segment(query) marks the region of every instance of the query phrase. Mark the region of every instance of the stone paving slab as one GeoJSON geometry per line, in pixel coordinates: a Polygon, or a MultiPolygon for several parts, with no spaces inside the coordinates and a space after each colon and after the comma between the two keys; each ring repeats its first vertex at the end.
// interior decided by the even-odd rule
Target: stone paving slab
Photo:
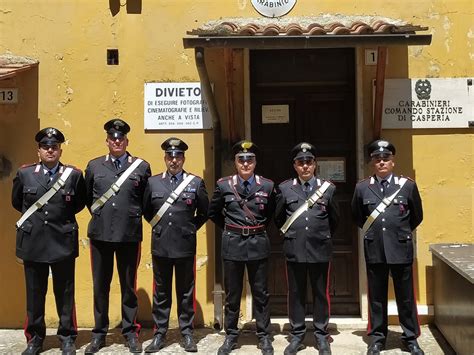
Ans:
{"type": "MultiPolygon", "coordinates": [[[[330,332],[334,341],[331,346],[333,355],[365,354],[368,340],[365,331],[359,327],[352,328],[348,327],[337,328],[331,327],[330,332]]],[[[417,340],[427,355],[432,354],[455,354],[441,334],[435,326],[422,326],[422,336],[417,340]]],[[[195,338],[198,344],[198,354],[216,354],[225,337],[224,332],[214,330],[210,328],[200,328],[195,330],[195,338]]],[[[0,330],[0,354],[19,354],[25,349],[25,338],[22,330],[0,330]]],[[[107,337],[107,346],[97,354],[129,354],[128,350],[124,345],[124,341],[119,329],[112,329],[107,337]]],[[[257,339],[254,332],[250,330],[244,330],[239,338],[238,348],[231,353],[251,355],[261,353],[256,347],[257,339]]],[[[400,350],[402,345],[400,340],[401,330],[398,326],[390,326],[386,349],[382,354],[399,355],[406,355],[410,353],[400,350]]],[[[167,336],[167,346],[161,350],[158,354],[187,354],[179,344],[181,337],[177,329],[171,329],[167,336]]],[[[55,335],[56,329],[48,329],[42,354],[61,354],[59,342],[55,335]]],[[[284,330],[275,332],[273,345],[275,349],[275,354],[282,354],[288,343],[288,331],[284,330]]],[[[76,343],[78,349],[77,353],[82,354],[90,339],[90,329],[80,329],[76,343]]],[[[307,332],[304,342],[306,348],[298,353],[302,355],[317,354],[312,333],[307,332]]],[[[151,329],[141,329],[140,340],[144,342],[144,347],[151,342],[153,334],[151,329]]]]}

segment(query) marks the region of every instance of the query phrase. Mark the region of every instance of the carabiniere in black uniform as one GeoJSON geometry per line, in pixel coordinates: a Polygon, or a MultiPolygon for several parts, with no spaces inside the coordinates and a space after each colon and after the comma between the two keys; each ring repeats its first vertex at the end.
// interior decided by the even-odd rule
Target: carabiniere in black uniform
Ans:
{"type": "MultiPolygon", "coordinates": [[[[402,336],[403,341],[412,354],[423,354],[416,340],[420,334],[415,293],[413,283],[413,265],[414,248],[413,231],[421,222],[423,218],[422,201],[416,183],[407,177],[406,181],[389,206],[375,220],[363,236],[364,242],[364,252],[367,269],[369,310],[369,317],[368,334],[372,341],[368,354],[378,354],[384,347],[387,335],[388,320],[387,311],[388,283],[389,271],[392,276],[396,298],[400,323],[403,331],[402,336]]],[[[374,175],[359,182],[356,186],[352,202],[352,211],[357,225],[361,228],[374,210],[386,198],[394,194],[399,188],[403,177],[392,174],[391,169],[389,174],[382,179],[378,176],[374,175]],[[383,180],[388,182],[383,188],[383,180]]],[[[393,168],[392,157],[395,153],[395,147],[389,142],[382,140],[378,140],[369,145],[369,152],[374,164],[390,164],[393,168]]]]}
{"type": "MultiPolygon", "coordinates": [[[[113,261],[115,253],[120,281],[122,300],[122,333],[127,340],[127,346],[134,352],[141,351],[141,346],[138,342],[138,335],[141,327],[136,321],[138,306],[136,291],[136,277],[141,254],[142,228],[142,214],[143,196],[146,184],[151,173],[150,166],[146,161],[142,161],[128,177],[121,186],[119,192],[115,194],[102,206],[91,212],[92,216],[88,226],[88,235],[90,242],[94,295],[94,313],[95,325],[92,331],[92,341],[85,353],[94,353],[105,345],[105,339],[109,326],[109,319],[108,314],[110,285],[113,274],[113,261]]],[[[89,209],[120,177],[137,158],[125,152],[119,167],[114,164],[111,154],[99,157],[90,161],[85,171],[85,179],[87,191],[87,205],[89,209]]],[[[111,140],[126,139],[126,134],[131,129],[124,121],[116,119],[108,122],[104,126],[111,140]]]]}
{"type": "Polygon", "coordinates": [[[329,334],[327,329],[330,315],[329,278],[330,262],[332,258],[332,237],[337,225],[339,214],[337,206],[334,199],[335,185],[319,177],[314,175],[315,166],[315,147],[311,144],[304,142],[295,146],[292,151],[294,158],[294,167],[300,177],[287,180],[279,185],[277,190],[275,220],[276,224],[280,229],[302,205],[320,188],[326,189],[312,206],[299,215],[284,233],[284,253],[286,258],[288,290],[288,310],[292,336],[290,344],[285,350],[285,354],[295,354],[303,348],[302,344],[306,333],[305,317],[308,276],[312,290],[312,297],[314,334],[320,354],[331,354],[329,342],[329,334]]]}
{"type": "MultiPolygon", "coordinates": [[[[203,179],[195,175],[163,214],[156,224],[152,226],[151,247],[154,279],[152,312],[154,324],[154,339],[150,345],[145,348],[145,352],[156,352],[165,345],[165,336],[168,330],[172,299],[172,290],[173,268],[176,273],[175,282],[177,301],[178,321],[182,336],[185,350],[193,352],[197,351],[197,347],[193,339],[193,323],[195,312],[195,270],[196,236],[198,230],[206,222],[209,202],[207,193],[203,179]]],[[[163,206],[174,190],[188,177],[188,173],[181,168],[184,163],[184,152],[188,147],[183,141],[177,138],[172,137],[163,142],[162,147],[165,151],[165,161],[167,165],[173,165],[167,171],[149,178],[144,195],[144,217],[150,223],[163,206]]]]}
{"type": "MultiPolygon", "coordinates": [[[[25,335],[29,345],[23,354],[35,354],[39,352],[46,334],[44,315],[45,299],[47,291],[49,270],[51,269],[54,292],[59,321],[57,334],[62,343],[63,354],[75,354],[74,340],[77,336],[77,331],[74,296],[75,259],[78,255],[78,226],[75,215],[85,207],[85,184],[81,171],[74,167],[65,184],[44,205],[23,222],[17,231],[16,242],[16,254],[23,262],[25,272],[27,317],[25,324],[25,335]]],[[[56,166],[50,170],[40,162],[36,164],[24,165],[18,171],[13,181],[12,206],[23,214],[51,188],[68,166],[58,161],[56,166]],[[48,172],[52,172],[51,178],[48,172]]],[[[60,154],[59,145],[64,142],[64,135],[52,126],[39,131],[35,138],[40,145],[40,149],[46,149],[50,146],[59,151],[54,154],[60,154]]]]}
{"type": "MultiPolygon", "coordinates": [[[[209,218],[223,230],[222,237],[222,255],[224,266],[224,279],[226,299],[225,306],[225,321],[226,339],[223,346],[219,350],[219,354],[228,354],[235,347],[239,333],[237,327],[240,309],[240,302],[243,285],[244,268],[247,269],[254,305],[254,311],[260,348],[264,353],[273,354],[270,337],[270,324],[269,293],[267,287],[267,280],[268,258],[270,254],[270,242],[265,229],[274,211],[275,203],[274,182],[259,175],[253,175],[249,180],[253,180],[248,187],[248,192],[244,192],[245,187],[239,175],[233,175],[219,179],[209,207],[209,218]]],[[[236,160],[245,159],[251,154],[254,160],[256,147],[252,142],[241,141],[232,147],[236,155],[236,160]]]]}

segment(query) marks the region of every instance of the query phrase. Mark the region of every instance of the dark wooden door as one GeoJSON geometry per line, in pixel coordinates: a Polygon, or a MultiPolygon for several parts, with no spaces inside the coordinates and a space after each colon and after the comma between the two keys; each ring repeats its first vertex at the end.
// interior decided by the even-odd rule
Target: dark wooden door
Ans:
{"type": "MultiPolygon", "coordinates": [[[[321,160],[336,160],[345,162],[344,178],[334,182],[337,188],[336,195],[341,215],[340,223],[333,238],[334,250],[330,279],[331,314],[359,315],[357,231],[351,220],[350,209],[350,201],[356,181],[356,148],[355,99],[355,61],[353,49],[313,49],[311,50],[266,50],[250,52],[251,90],[251,125],[252,139],[262,149],[258,159],[256,171],[278,183],[295,176],[290,153],[292,147],[303,140],[316,145],[317,157],[321,160]],[[262,106],[268,107],[288,108],[288,121],[279,123],[262,123],[262,106]]],[[[274,225],[271,229],[272,254],[270,262],[269,284],[271,296],[272,316],[287,315],[287,292],[285,260],[282,251],[282,240],[274,225]]],[[[308,284],[308,314],[312,312],[311,297],[311,289],[308,284]]]]}

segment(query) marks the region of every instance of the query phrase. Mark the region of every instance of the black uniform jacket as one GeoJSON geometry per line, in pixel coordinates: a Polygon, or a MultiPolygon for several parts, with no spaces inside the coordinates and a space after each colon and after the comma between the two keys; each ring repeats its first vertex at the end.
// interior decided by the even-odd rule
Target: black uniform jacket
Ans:
{"type": "MultiPolygon", "coordinates": [[[[408,178],[402,189],[397,194],[389,206],[373,223],[364,236],[364,245],[366,263],[377,263],[400,264],[413,263],[413,237],[412,232],[421,222],[423,218],[422,202],[415,182],[408,178]]],[[[352,213],[357,224],[361,229],[367,218],[381,202],[383,197],[379,184],[374,176],[373,176],[359,182],[356,186],[352,201],[352,213]]],[[[391,195],[400,188],[399,181],[400,177],[393,175],[391,182],[387,190],[387,197],[391,195]]]]}
{"type": "MultiPolygon", "coordinates": [[[[150,165],[144,160],[129,176],[121,186],[120,190],[116,195],[111,197],[103,206],[92,212],[92,217],[88,227],[88,237],[92,239],[111,242],[138,242],[142,240],[142,215],[143,195],[147,181],[151,174],[150,165]]],[[[117,171],[108,154],[92,160],[89,162],[85,172],[85,178],[87,193],[87,205],[89,209],[95,201],[105,193],[119,178],[137,158],[127,153],[128,157],[122,167],[117,171]]]]}
{"type": "MultiPolygon", "coordinates": [[[[317,263],[330,261],[332,254],[332,237],[338,221],[339,215],[338,208],[333,196],[335,191],[335,185],[331,184],[320,199],[309,209],[301,214],[291,225],[284,236],[284,252],[287,260],[292,262],[307,263],[317,263]]],[[[277,190],[275,222],[280,229],[289,217],[305,202],[307,198],[298,179],[287,180],[280,184],[277,190]]],[[[324,183],[324,179],[316,178],[316,182],[312,194],[324,183]]]]}
{"type": "MultiPolygon", "coordinates": [[[[173,258],[181,258],[195,255],[196,251],[196,234],[198,229],[206,222],[209,202],[207,193],[204,182],[201,177],[195,176],[192,181],[188,184],[175,201],[167,210],[159,221],[152,229],[152,243],[151,250],[153,255],[162,257],[173,258]]],[[[165,171],[164,173],[151,177],[148,181],[144,195],[144,206],[143,210],[145,219],[150,222],[170,195],[172,191],[169,177],[165,171]]],[[[187,177],[187,172],[183,172],[183,179],[187,177]]]]}
{"type": "MultiPolygon", "coordinates": [[[[244,196],[243,191],[239,183],[237,175],[225,177],[217,181],[217,186],[210,203],[208,216],[211,220],[223,230],[226,224],[237,226],[251,226],[260,225],[267,226],[274,212],[275,206],[275,199],[274,182],[255,174],[255,180],[248,194],[244,196]],[[241,203],[245,203],[257,221],[253,222],[246,214],[241,206],[241,203]],[[234,193],[234,188],[243,201],[239,203],[234,193]]],[[[270,255],[270,243],[267,234],[265,230],[258,234],[245,236],[240,233],[231,231],[224,230],[222,236],[222,259],[241,261],[265,259],[270,255]]]]}
{"type": "MultiPolygon", "coordinates": [[[[67,258],[78,256],[78,225],[76,221],[75,214],[79,212],[84,208],[86,194],[84,180],[81,170],[74,168],[63,187],[55,193],[45,205],[30,216],[17,231],[16,242],[16,255],[21,259],[27,261],[51,263],[57,262],[67,258]]],[[[12,204],[14,208],[23,213],[50,189],[67,166],[60,163],[58,172],[53,176],[53,180],[48,188],[48,177],[44,175],[43,166],[39,163],[24,166],[19,169],[13,181],[12,204]]]]}

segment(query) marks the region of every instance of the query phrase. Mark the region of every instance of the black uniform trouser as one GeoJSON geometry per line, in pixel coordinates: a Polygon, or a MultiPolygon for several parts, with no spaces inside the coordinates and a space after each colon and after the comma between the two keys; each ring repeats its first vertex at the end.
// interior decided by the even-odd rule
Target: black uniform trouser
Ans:
{"type": "Polygon", "coordinates": [[[269,294],[267,286],[268,259],[259,259],[261,260],[244,261],[224,260],[224,279],[226,299],[225,306],[225,319],[224,323],[227,336],[236,340],[239,334],[238,329],[238,322],[240,311],[240,303],[243,286],[244,269],[247,268],[249,282],[253,299],[253,314],[256,320],[257,335],[260,339],[270,335],[270,321],[269,294]]]}
{"type": "Polygon", "coordinates": [[[136,321],[138,309],[138,304],[136,292],[136,283],[137,269],[140,261],[141,251],[141,242],[107,242],[94,240],[90,239],[91,262],[93,278],[94,300],[94,312],[95,326],[92,331],[94,338],[105,338],[109,327],[109,316],[108,318],[110,285],[113,274],[113,261],[115,253],[121,289],[122,313],[122,334],[126,337],[134,333],[138,334],[141,327],[136,321]]]}
{"type": "Polygon", "coordinates": [[[166,334],[169,324],[169,319],[172,302],[172,289],[173,267],[176,273],[175,282],[175,287],[177,299],[177,306],[178,320],[182,336],[193,334],[193,325],[195,310],[195,296],[194,291],[195,289],[194,256],[182,258],[166,258],[157,256],[153,256],[153,273],[154,277],[153,298],[153,307],[152,312],[155,329],[154,330],[155,334],[166,334]]]}
{"type": "Polygon", "coordinates": [[[303,342],[306,331],[305,318],[306,312],[307,276],[308,274],[312,290],[313,316],[314,334],[317,339],[326,339],[328,335],[327,327],[329,322],[330,310],[330,302],[328,290],[329,283],[328,282],[329,262],[323,263],[297,263],[287,261],[288,297],[289,318],[292,329],[291,332],[293,338],[303,342]]]}
{"type": "Polygon", "coordinates": [[[387,307],[388,303],[388,280],[390,271],[393,281],[400,324],[403,331],[402,338],[406,343],[415,342],[417,337],[420,335],[420,330],[417,312],[417,308],[414,291],[412,264],[392,264],[378,263],[376,264],[366,264],[367,268],[369,311],[369,317],[368,334],[372,339],[373,342],[385,343],[387,335],[388,321],[387,307]]]}
{"type": "Polygon", "coordinates": [[[48,286],[48,278],[50,268],[52,273],[53,288],[54,292],[57,312],[59,319],[59,324],[57,334],[61,341],[69,339],[75,340],[77,336],[77,330],[75,308],[74,293],[75,257],[53,263],[42,263],[38,262],[24,261],[24,267],[26,286],[26,295],[27,317],[25,327],[25,334],[28,342],[33,341],[39,344],[43,342],[46,334],[46,327],[44,318],[45,314],[45,302],[48,286]]]}

